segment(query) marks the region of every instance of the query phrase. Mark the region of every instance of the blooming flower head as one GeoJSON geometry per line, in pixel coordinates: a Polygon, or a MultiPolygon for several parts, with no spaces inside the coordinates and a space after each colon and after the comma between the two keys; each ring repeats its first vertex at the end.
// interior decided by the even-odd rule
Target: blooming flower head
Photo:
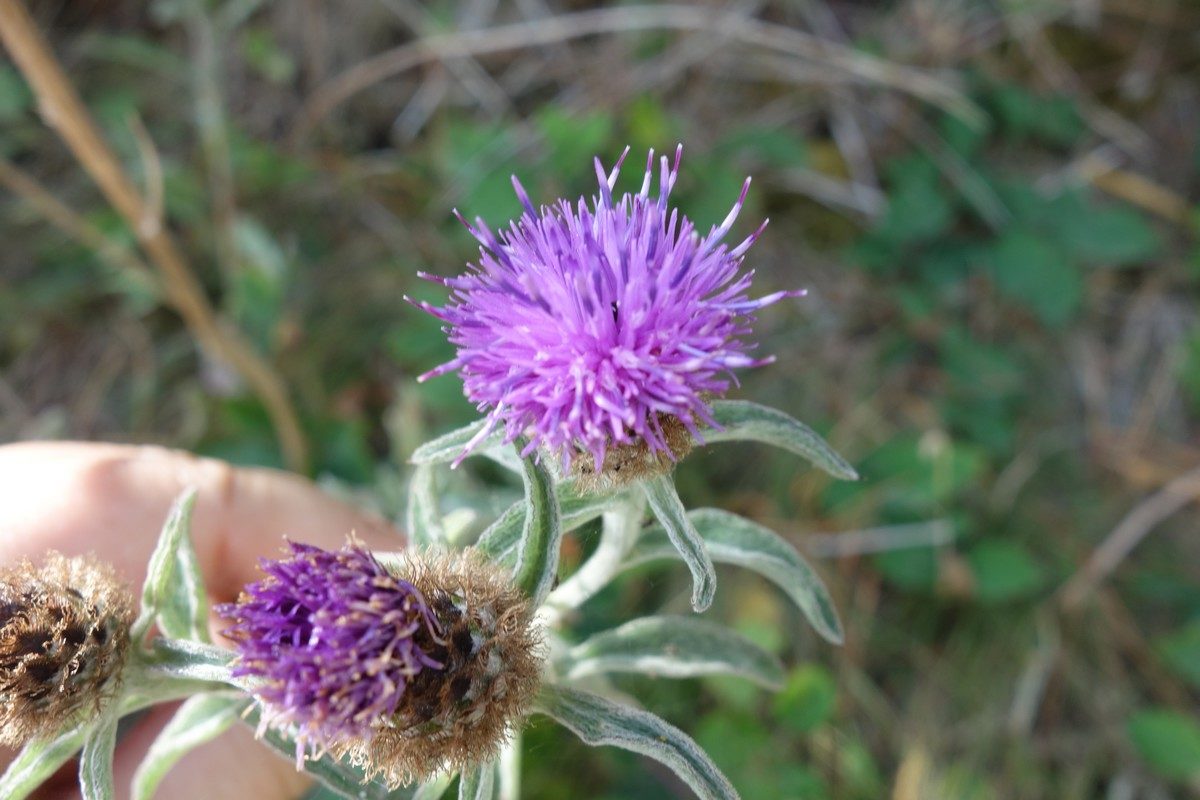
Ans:
{"type": "Polygon", "coordinates": [[[467,396],[487,415],[486,424],[465,449],[459,460],[502,424],[506,441],[528,437],[525,455],[541,448],[558,454],[566,466],[585,453],[600,473],[612,448],[640,447],[670,462],[681,455],[676,429],[700,439],[699,425],[714,425],[705,398],[722,395],[735,381],[732,370],[769,363],[772,359],[751,357],[752,344],[745,342],[755,310],[800,292],[779,292],[756,299],[748,297],[752,273],[739,273],[742,259],[767,223],[734,247],[723,243],[746,199],[749,178],[726,220],[704,234],[667,202],[678,176],[681,148],[677,148],[673,163],[660,159],[658,197],[651,197],[655,153],[650,153],[639,193],[614,198],[613,192],[627,149],[610,173],[595,159],[599,196],[536,209],[516,177],[512,182],[525,212],[506,229],[493,234],[481,218],[466,226],[482,246],[478,262],[457,278],[425,277],[451,288],[451,302],[442,308],[421,302],[418,306],[444,321],[458,355],[421,378],[458,370],[467,396]]]}
{"type": "Polygon", "coordinates": [[[429,653],[441,641],[436,622],[422,594],[410,583],[393,577],[368,551],[352,543],[335,552],[303,544],[289,543],[289,557],[261,562],[264,579],[246,586],[237,603],[218,606],[218,612],[234,623],[224,633],[237,642],[239,659],[233,675],[254,678],[253,691],[264,707],[263,724],[281,723],[296,728],[298,761],[307,746],[324,749],[341,740],[369,735],[374,725],[396,711],[410,683],[424,671],[443,667],[429,653]]]}
{"type": "Polygon", "coordinates": [[[112,567],[89,558],[68,558],[53,552],[39,568],[27,562],[0,570],[0,744],[16,746],[30,739],[48,738],[86,711],[95,711],[116,694],[129,650],[129,631],[134,613],[130,595],[119,584],[112,567]]]}
{"type": "Polygon", "coordinates": [[[335,552],[291,542],[288,558],[262,561],[263,579],[245,587],[237,603],[217,607],[218,612],[234,623],[225,633],[236,641],[239,659],[233,675],[253,678],[252,689],[263,707],[263,725],[289,728],[297,740],[297,766],[308,748],[348,759],[393,786],[423,779],[440,769],[455,769],[492,759],[527,709],[540,682],[543,656],[529,601],[513,584],[506,570],[469,553],[408,557],[387,567],[354,542],[335,552]]]}

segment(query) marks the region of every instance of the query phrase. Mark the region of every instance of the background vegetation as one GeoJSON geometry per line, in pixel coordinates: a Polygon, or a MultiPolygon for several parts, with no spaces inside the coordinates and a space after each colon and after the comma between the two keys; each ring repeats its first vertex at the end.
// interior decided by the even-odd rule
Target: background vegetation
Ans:
{"type": "MultiPolygon", "coordinates": [[[[637,685],[651,708],[697,736],[747,798],[1200,798],[1200,535],[1200,247],[1200,5],[1194,0],[793,0],[647,5],[541,0],[356,0],[352,1],[52,0],[32,4],[37,19],[152,212],[161,197],[162,219],[227,329],[238,328],[287,389],[310,454],[306,468],[333,488],[395,515],[414,445],[473,416],[456,378],[414,382],[451,353],[435,322],[400,299],[443,296],[416,272],[456,273],[475,251],[450,208],[500,224],[518,210],[507,177],[516,171],[536,198],[591,192],[590,157],[686,144],[679,202],[702,226],[721,219],[747,173],[756,177],[742,233],[769,214],[772,225],[750,256],[761,291],[806,286],[809,298],[766,310],[757,331],[778,364],[746,375],[740,396],[775,405],[821,429],[865,477],[843,485],[751,445],[699,453],[679,469],[685,501],[746,512],[790,536],[819,563],[843,614],[848,642],[836,650],[819,641],[769,585],[729,570],[713,610],[796,665],[781,695],[722,680],[637,685]]],[[[139,256],[135,234],[37,115],[31,92],[9,61],[0,65],[0,219],[0,439],[67,437],[166,443],[246,463],[284,465],[277,424],[235,367],[185,325],[153,259],[139,256]]],[[[687,791],[633,756],[585,749],[548,723],[532,728],[524,755],[529,797],[657,798],[687,791]]],[[[649,609],[684,610],[687,576],[666,567],[629,576],[589,606],[582,633],[649,609]]]]}

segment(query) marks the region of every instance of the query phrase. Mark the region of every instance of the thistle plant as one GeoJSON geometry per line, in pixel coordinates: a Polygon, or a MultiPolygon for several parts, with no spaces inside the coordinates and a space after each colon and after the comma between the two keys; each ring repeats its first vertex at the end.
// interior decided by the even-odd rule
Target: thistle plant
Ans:
{"type": "MultiPolygon", "coordinates": [[[[743,439],[783,447],[839,479],[856,479],[855,471],[812,430],[781,411],[724,396],[736,383],[734,370],[769,364],[749,339],[755,312],[801,291],[754,296],[742,262],[764,226],[732,247],[725,242],[744,203],[749,180],[725,221],[703,233],[668,203],[681,166],[679,149],[673,159],[649,157],[639,192],[614,196],[623,156],[610,171],[595,161],[599,190],[594,198],[537,207],[514,178],[524,214],[496,233],[484,221],[464,222],[482,248],[464,276],[432,279],[450,289],[447,305],[416,304],[441,319],[458,354],[424,378],[457,372],[483,419],[414,451],[404,526],[410,539],[393,552],[370,552],[351,537],[339,552],[290,542],[233,603],[217,607],[233,652],[209,640],[207,598],[187,533],[192,496],[179,499],[150,563],[139,616],[126,629],[103,627],[124,637],[123,662],[94,718],[59,729],[18,728],[30,742],[0,781],[0,797],[23,798],[81,747],[81,785],[88,799],[111,797],[116,720],[156,702],[187,698],[147,755],[134,780],[133,797],[148,797],[181,754],[244,719],[271,746],[340,797],[436,799],[457,778],[459,799],[519,798],[521,731],[530,715],[549,716],[591,745],[613,745],[659,760],[705,799],[736,798],[736,790],[685,732],[624,700],[609,678],[623,672],[677,678],[717,673],[739,675],[768,688],[779,686],[784,669],[774,656],[706,616],[717,587],[715,561],[750,568],[781,588],[825,640],[840,642],[841,627],[826,588],[793,547],[770,530],[723,510],[685,508],[674,487],[673,467],[694,448],[743,439]],[[577,609],[626,571],[649,561],[682,560],[690,572],[692,616],[643,616],[582,640],[570,630],[577,609]],[[491,459],[520,479],[522,495],[477,536],[460,523],[437,489],[467,457],[491,459]],[[600,538],[578,570],[559,574],[562,539],[596,524],[600,538]]],[[[0,698],[6,713],[21,714],[11,687],[23,684],[9,679],[0,698]]]]}

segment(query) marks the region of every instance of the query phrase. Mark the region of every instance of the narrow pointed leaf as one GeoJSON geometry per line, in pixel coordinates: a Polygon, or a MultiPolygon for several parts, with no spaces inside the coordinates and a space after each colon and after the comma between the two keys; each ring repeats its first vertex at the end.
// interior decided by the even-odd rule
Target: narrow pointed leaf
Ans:
{"type": "MultiPolygon", "coordinates": [[[[476,547],[481,550],[494,562],[511,568],[515,566],[518,548],[525,521],[524,500],[519,500],[511,505],[505,512],[480,535],[476,547]]],[[[619,501],[620,495],[616,493],[600,494],[579,494],[571,484],[560,484],[556,489],[559,499],[560,514],[563,531],[569,531],[597,518],[619,501]]]]}
{"type": "MultiPolygon", "coordinates": [[[[453,462],[462,452],[466,446],[484,427],[486,420],[479,420],[468,425],[438,437],[418,447],[409,458],[413,464],[437,464],[453,462]]],[[[475,451],[487,446],[494,446],[500,439],[500,431],[496,431],[477,447],[475,451]],[[495,442],[489,441],[494,438],[495,442]]]]}
{"type": "Polygon", "coordinates": [[[79,777],[79,786],[83,800],[112,800],[115,792],[113,776],[113,761],[116,742],[117,720],[116,715],[111,715],[102,720],[97,727],[90,732],[84,742],[80,758],[79,777]]]}
{"type": "Polygon", "coordinates": [[[410,483],[407,501],[405,521],[410,543],[420,550],[445,543],[446,536],[440,511],[435,479],[435,468],[429,464],[421,463],[414,470],[410,483]]]}
{"type": "Polygon", "coordinates": [[[489,762],[467,768],[460,776],[460,782],[458,796],[459,800],[493,800],[494,792],[495,765],[489,762]]]}
{"type": "Polygon", "coordinates": [[[557,573],[562,534],[562,520],[553,478],[543,464],[532,456],[524,459],[525,519],[513,575],[515,583],[532,599],[534,607],[539,606],[552,587],[557,573]]]}
{"type": "Polygon", "coordinates": [[[749,679],[767,688],[778,689],[783,685],[784,669],[778,658],[739,634],[723,626],[701,619],[679,616],[656,616],[636,619],[614,629],[597,634],[569,651],[560,666],[567,679],[572,680],[599,673],[626,672],[676,678],[683,678],[712,674],[730,674],[749,679]]]}
{"type": "Polygon", "coordinates": [[[208,625],[209,605],[208,596],[191,537],[186,531],[178,543],[172,579],[167,589],[167,593],[158,611],[159,625],[165,635],[175,638],[190,639],[207,642],[211,641],[208,625]]]}
{"type": "Polygon", "coordinates": [[[175,575],[180,542],[189,535],[191,516],[197,495],[194,489],[187,489],[173,504],[148,563],[147,574],[143,587],[141,612],[133,628],[133,641],[140,641],[161,608],[172,594],[172,581],[175,575]]]}
{"type": "Polygon", "coordinates": [[[240,688],[242,682],[232,677],[233,652],[205,643],[186,640],[176,640],[155,638],[152,649],[156,671],[178,678],[227,684],[240,688]]]}
{"type": "MultiPolygon", "coordinates": [[[[791,545],[771,530],[737,515],[718,509],[700,509],[689,512],[688,517],[707,545],[707,549],[714,561],[736,565],[756,571],[779,586],[800,609],[816,630],[829,641],[840,644],[843,638],[842,627],[831,597],[819,576],[791,545]]],[[[646,531],[630,553],[625,567],[674,556],[674,546],[665,529],[653,526],[646,531]]]]}
{"type": "Polygon", "coordinates": [[[736,800],[739,794],[702,749],[682,731],[649,712],[618,704],[601,696],[568,687],[550,684],[543,688],[536,710],[552,718],[575,733],[581,740],[592,746],[611,745],[635,752],[663,763],[691,787],[701,800],[736,800]]]}
{"type": "Polygon", "coordinates": [[[693,578],[692,607],[697,612],[702,612],[711,605],[716,589],[716,576],[714,567],[704,541],[693,525],[669,475],[660,475],[646,480],[642,484],[652,513],[666,532],[670,541],[689,569],[693,578]]]}
{"type": "Polygon", "coordinates": [[[23,800],[27,797],[79,751],[83,744],[88,729],[80,726],[62,733],[52,740],[29,742],[20,752],[0,778],[0,798],[7,800],[23,800]]]}
{"type": "Polygon", "coordinates": [[[132,796],[134,800],[150,800],[161,782],[170,770],[187,752],[219,736],[235,724],[249,700],[243,695],[206,693],[192,696],[182,704],[151,745],[134,775],[132,796]]]}
{"type": "Polygon", "coordinates": [[[706,429],[703,433],[706,443],[730,441],[757,441],[776,446],[801,456],[832,476],[845,480],[858,480],[858,472],[818,434],[807,426],[779,410],[747,401],[731,400],[718,400],[711,404],[712,417],[723,429],[706,429]]]}

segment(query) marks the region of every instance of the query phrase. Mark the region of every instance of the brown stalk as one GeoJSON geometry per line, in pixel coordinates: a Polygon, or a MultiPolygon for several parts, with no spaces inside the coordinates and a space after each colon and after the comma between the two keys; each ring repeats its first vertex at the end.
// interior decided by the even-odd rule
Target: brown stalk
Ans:
{"type": "Polygon", "coordinates": [[[308,450],[298,419],[282,380],[236,331],[222,326],[177,244],[141,196],[102,137],[98,129],[21,0],[0,0],[0,37],[36,95],[43,120],[60,135],[80,163],[133,230],[142,249],[161,275],[167,302],[176,309],[201,347],[215,356],[231,364],[263,402],[271,418],[287,465],[298,472],[307,470],[308,450]]]}

